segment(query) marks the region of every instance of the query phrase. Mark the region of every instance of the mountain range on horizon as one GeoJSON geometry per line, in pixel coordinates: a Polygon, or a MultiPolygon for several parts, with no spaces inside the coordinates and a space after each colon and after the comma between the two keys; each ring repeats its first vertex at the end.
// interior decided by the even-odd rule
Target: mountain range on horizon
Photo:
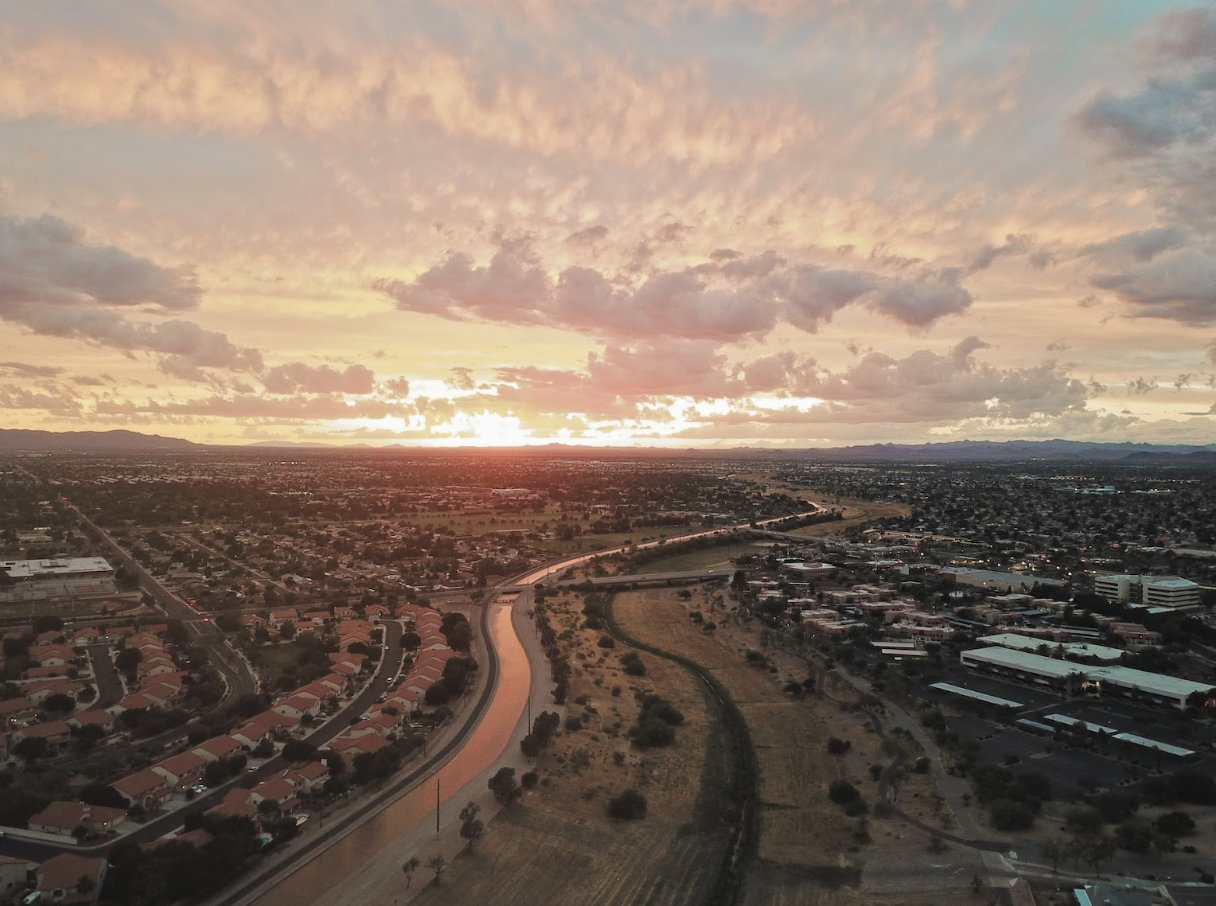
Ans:
{"type": "MultiPolygon", "coordinates": [[[[628,450],[631,454],[687,456],[744,455],[761,457],[796,456],[819,462],[897,461],[907,462],[1020,461],[1028,460],[1216,464],[1216,443],[1205,445],[1167,445],[1131,442],[1094,442],[1053,439],[1040,441],[955,441],[921,444],[876,444],[831,448],[780,449],[752,447],[723,450],[636,448],[593,448],[599,449],[628,450]]],[[[225,447],[196,443],[185,439],[144,434],[128,430],[57,432],[28,429],[0,429],[0,452],[75,452],[79,453],[142,452],[194,452],[225,447]]],[[[385,450],[404,452],[416,449],[399,443],[380,448],[364,444],[343,445],[281,441],[261,441],[242,448],[263,450],[288,449],[340,452],[346,450],[372,451],[385,450]]],[[[520,449],[535,452],[555,449],[590,452],[594,449],[557,444],[520,449]]]]}

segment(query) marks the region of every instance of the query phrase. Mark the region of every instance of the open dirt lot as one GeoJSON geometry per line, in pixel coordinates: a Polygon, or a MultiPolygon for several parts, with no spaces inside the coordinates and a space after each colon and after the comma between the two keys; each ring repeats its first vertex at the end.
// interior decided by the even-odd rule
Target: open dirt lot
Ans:
{"type": "MultiPolygon", "coordinates": [[[[550,595],[546,606],[573,668],[567,716],[580,718],[581,729],[564,731],[535,762],[540,783],[535,792],[491,822],[476,849],[453,860],[439,889],[431,885],[413,903],[480,902],[498,904],[608,904],[641,903],[680,906],[704,903],[723,857],[728,837],[714,824],[712,803],[699,801],[702,776],[719,768],[710,742],[714,729],[703,693],[686,669],[645,654],[646,675],[632,678],[621,670],[620,657],[626,647],[599,648],[603,630],[585,629],[581,594],[550,595]],[[672,747],[635,749],[626,734],[640,712],[636,693],[659,693],[685,716],[672,747]],[[628,789],[635,789],[647,798],[648,816],[640,821],[618,821],[607,817],[607,800],[628,789]]],[[[429,874],[423,867],[414,884],[427,881],[429,874]]]]}

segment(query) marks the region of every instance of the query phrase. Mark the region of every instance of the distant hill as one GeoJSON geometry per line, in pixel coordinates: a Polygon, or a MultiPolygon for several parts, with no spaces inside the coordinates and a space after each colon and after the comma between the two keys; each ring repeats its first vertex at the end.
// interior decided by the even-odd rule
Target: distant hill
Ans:
{"type": "MultiPolygon", "coordinates": [[[[609,448],[572,447],[555,444],[544,447],[504,448],[458,448],[462,454],[597,457],[605,454],[650,459],[705,459],[725,456],[777,460],[801,460],[815,462],[1014,462],[1018,461],[1103,462],[1135,464],[1216,465],[1216,445],[1163,445],[1139,443],[1094,443],[1056,439],[1043,441],[959,441],[929,444],[880,444],[812,449],[737,448],[732,450],[678,449],[617,447],[609,448]]],[[[0,428],[0,452],[187,452],[216,448],[181,439],[124,430],[65,432],[0,428]]],[[[417,448],[397,444],[378,448],[363,443],[351,445],[311,442],[265,441],[229,449],[272,450],[276,448],[333,452],[436,453],[438,448],[417,448]]]]}
{"type": "Polygon", "coordinates": [[[0,429],[0,452],[159,452],[201,449],[199,445],[183,439],[143,434],[127,430],[62,432],[20,429],[0,429]]]}
{"type": "Polygon", "coordinates": [[[1138,443],[1094,443],[1055,439],[1043,441],[962,441],[918,445],[886,444],[810,450],[806,451],[808,458],[821,461],[918,461],[933,462],[956,461],[1087,461],[1206,464],[1216,459],[1216,445],[1162,445],[1138,443]]]}

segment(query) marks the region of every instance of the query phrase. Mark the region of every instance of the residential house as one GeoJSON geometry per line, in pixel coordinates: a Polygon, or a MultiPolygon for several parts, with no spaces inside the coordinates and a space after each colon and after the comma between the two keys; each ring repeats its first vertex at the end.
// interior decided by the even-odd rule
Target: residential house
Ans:
{"type": "Polygon", "coordinates": [[[322,703],[319,697],[301,692],[296,692],[283,701],[276,704],[271,709],[274,713],[301,721],[305,715],[315,716],[320,713],[322,703]]]}
{"type": "Polygon", "coordinates": [[[75,697],[84,687],[84,683],[69,679],[39,679],[26,684],[24,689],[26,697],[36,706],[41,707],[47,698],[55,694],[62,693],[75,697]]]}
{"type": "Polygon", "coordinates": [[[249,818],[256,823],[258,819],[257,808],[250,800],[251,796],[251,790],[236,788],[228,791],[220,804],[209,809],[205,814],[223,817],[238,817],[249,818]]]}
{"type": "Polygon", "coordinates": [[[67,717],[66,722],[73,728],[78,729],[88,726],[98,726],[108,735],[115,731],[117,723],[114,716],[103,710],[91,710],[89,711],[81,711],[67,717]]]}
{"type": "Polygon", "coordinates": [[[14,745],[24,740],[31,739],[44,739],[49,751],[56,751],[70,741],[70,726],[63,720],[54,720],[19,728],[12,733],[11,740],[14,745]]]}
{"type": "Polygon", "coordinates": [[[0,902],[7,902],[26,887],[30,873],[37,867],[36,863],[21,859],[0,855],[0,902]]]}
{"type": "Polygon", "coordinates": [[[288,814],[294,811],[299,805],[296,787],[292,782],[283,776],[278,776],[270,779],[259,784],[249,791],[249,801],[261,811],[265,802],[274,802],[281,813],[288,814]]]}
{"type": "Polygon", "coordinates": [[[87,857],[63,852],[47,860],[37,870],[37,889],[43,903],[65,904],[65,906],[90,906],[97,902],[107,869],[107,863],[104,857],[87,857]]]}
{"type": "Polygon", "coordinates": [[[343,734],[332,741],[328,747],[332,751],[340,753],[345,757],[352,758],[363,752],[374,753],[390,745],[386,739],[376,734],[366,734],[355,737],[343,734]]]}
{"type": "Polygon", "coordinates": [[[110,787],[120,794],[128,804],[129,808],[140,808],[148,812],[158,807],[161,801],[170,795],[172,791],[169,781],[160,773],[149,768],[135,774],[124,777],[110,784],[110,787]]]}
{"type": "Polygon", "coordinates": [[[91,834],[104,834],[109,832],[127,816],[125,810],[116,808],[90,805],[82,802],[66,801],[53,801],[45,808],[28,819],[29,830],[68,837],[77,836],[77,830],[91,834]]]}
{"type": "Polygon", "coordinates": [[[152,765],[151,769],[165,778],[170,785],[180,792],[200,780],[207,761],[199,755],[191,751],[186,751],[152,765]]]}
{"type": "Polygon", "coordinates": [[[22,721],[31,719],[36,716],[36,710],[32,701],[23,695],[14,698],[0,701],[0,732],[14,727],[22,721]]]}
{"type": "Polygon", "coordinates": [[[191,750],[206,762],[212,762],[231,757],[241,752],[242,745],[241,741],[230,735],[221,735],[207,739],[191,750]]]}
{"type": "Polygon", "coordinates": [[[74,664],[75,656],[73,649],[64,645],[51,644],[47,645],[35,645],[30,647],[28,651],[29,661],[43,667],[54,666],[70,666],[74,664]]]}
{"type": "Polygon", "coordinates": [[[311,761],[299,767],[284,772],[284,777],[294,784],[299,793],[309,794],[315,789],[322,787],[330,777],[330,770],[327,764],[321,761],[311,761]]]}

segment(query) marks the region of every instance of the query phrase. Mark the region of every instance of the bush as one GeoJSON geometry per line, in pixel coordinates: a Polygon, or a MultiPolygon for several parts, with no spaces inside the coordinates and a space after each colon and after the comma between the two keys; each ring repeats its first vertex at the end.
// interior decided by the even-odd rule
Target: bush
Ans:
{"type": "Polygon", "coordinates": [[[1174,811],[1162,815],[1157,819],[1156,826],[1160,833],[1175,839],[1188,835],[1194,831],[1196,826],[1194,821],[1186,812],[1174,811]]]}
{"type": "Polygon", "coordinates": [[[1077,832],[1090,834],[1097,833],[1104,823],[1102,815],[1098,810],[1090,806],[1079,806],[1068,809],[1065,815],[1066,828],[1077,832]]]}
{"type": "Polygon", "coordinates": [[[670,745],[675,740],[675,731],[669,723],[658,718],[650,717],[639,721],[637,725],[629,730],[629,734],[635,747],[639,748],[662,747],[670,745]]]}
{"type": "Polygon", "coordinates": [[[636,651],[631,651],[621,657],[622,669],[627,675],[634,676],[643,676],[646,672],[646,668],[639,655],[636,651]]]}
{"type": "Polygon", "coordinates": [[[610,649],[615,648],[615,641],[610,635],[601,635],[598,641],[598,647],[605,649],[610,649]]]}
{"type": "Polygon", "coordinates": [[[1016,800],[999,799],[992,802],[989,807],[989,812],[992,823],[995,828],[1002,831],[1012,831],[1021,830],[1031,827],[1034,822],[1034,813],[1026,803],[1016,800]]]}
{"type": "Polygon", "coordinates": [[[851,743],[845,740],[840,739],[836,737],[831,737],[827,743],[827,751],[833,755],[841,755],[848,751],[851,747],[851,743]]]}
{"type": "Polygon", "coordinates": [[[829,787],[829,797],[832,802],[841,805],[843,805],[859,798],[860,794],[856,787],[844,780],[838,780],[832,782],[829,787]]]}
{"type": "Polygon", "coordinates": [[[850,817],[858,817],[868,812],[868,805],[859,797],[845,804],[844,807],[845,814],[850,817]]]}
{"type": "Polygon", "coordinates": [[[1115,838],[1120,848],[1141,855],[1145,855],[1151,847],[1154,839],[1154,832],[1150,824],[1140,819],[1132,818],[1121,823],[1115,830],[1115,838]]]}
{"type": "Polygon", "coordinates": [[[582,729],[582,721],[580,717],[576,716],[570,716],[566,718],[564,725],[567,731],[576,732],[582,729]]]}
{"type": "Polygon", "coordinates": [[[539,779],[537,772],[533,771],[529,771],[521,775],[520,781],[523,789],[530,790],[537,786],[539,779]]]}
{"type": "Polygon", "coordinates": [[[618,796],[610,799],[607,807],[610,817],[628,820],[635,820],[645,817],[647,810],[647,799],[640,793],[632,789],[624,792],[618,796]]]}
{"type": "Polygon", "coordinates": [[[1103,820],[1107,823],[1118,823],[1130,817],[1138,807],[1138,798],[1135,794],[1121,790],[1107,790],[1092,797],[1090,803],[1102,816],[1103,820]]]}

